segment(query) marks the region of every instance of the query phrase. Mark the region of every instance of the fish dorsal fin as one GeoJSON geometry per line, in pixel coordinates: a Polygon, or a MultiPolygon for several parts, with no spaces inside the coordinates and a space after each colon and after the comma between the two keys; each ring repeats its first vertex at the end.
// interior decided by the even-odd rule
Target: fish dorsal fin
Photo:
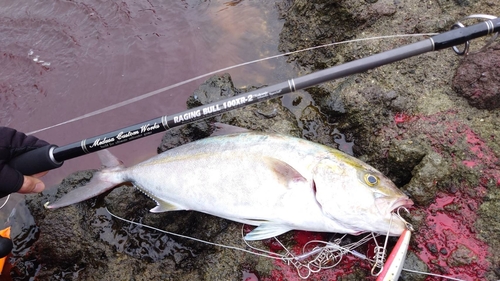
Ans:
{"type": "Polygon", "coordinates": [[[109,150],[105,149],[103,150],[97,152],[97,153],[100,160],[103,166],[107,168],[110,168],[123,166],[123,163],[114,156],[109,150]]]}
{"type": "Polygon", "coordinates": [[[289,183],[295,183],[307,181],[306,178],[295,169],[291,166],[285,162],[275,158],[271,157],[263,157],[263,162],[277,175],[279,179],[281,179],[287,183],[287,186],[291,187],[289,183]]]}
{"type": "Polygon", "coordinates": [[[289,226],[282,225],[277,223],[268,222],[264,222],[266,223],[263,223],[253,230],[246,235],[245,235],[244,239],[248,241],[261,240],[274,237],[280,235],[289,231],[292,230],[289,226]]]}
{"type": "Polygon", "coordinates": [[[210,135],[211,137],[215,136],[219,136],[232,134],[241,133],[250,132],[250,130],[243,128],[226,124],[215,122],[217,123],[214,123],[215,128],[214,132],[210,135]]]}

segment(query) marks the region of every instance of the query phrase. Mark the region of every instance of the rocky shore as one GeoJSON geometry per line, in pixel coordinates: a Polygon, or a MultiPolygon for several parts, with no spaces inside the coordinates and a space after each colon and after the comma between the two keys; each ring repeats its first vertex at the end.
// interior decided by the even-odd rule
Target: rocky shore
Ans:
{"type": "MultiPolygon", "coordinates": [[[[500,81],[500,45],[495,43],[487,49],[464,57],[458,56],[450,49],[426,54],[300,91],[282,99],[276,99],[226,113],[218,117],[169,131],[158,148],[159,152],[211,135],[211,122],[216,121],[259,131],[276,132],[304,138],[343,150],[374,166],[389,177],[415,201],[415,207],[407,218],[415,227],[405,268],[447,275],[466,280],[500,280],[500,159],[500,81]]],[[[29,251],[12,257],[13,266],[10,277],[14,280],[99,280],[299,280],[297,273],[292,266],[270,259],[177,237],[116,219],[106,209],[124,218],[173,232],[220,244],[246,248],[241,238],[241,224],[194,212],[152,214],[148,211],[155,203],[131,186],[122,186],[105,195],[59,210],[46,211],[42,203],[55,200],[53,195],[29,196],[26,202],[38,226],[33,231],[36,238],[29,251]]],[[[285,22],[281,35],[280,51],[287,52],[328,43],[374,36],[447,31],[456,20],[473,13],[500,15],[500,4],[490,0],[391,1],[387,0],[361,1],[284,0],[277,5],[285,22]]],[[[305,74],[417,41],[425,37],[399,37],[353,44],[346,44],[290,55],[289,62],[295,65],[298,73],[305,74]]],[[[213,76],[202,84],[187,102],[188,107],[197,106],[244,91],[234,87],[229,74],[213,76]]],[[[348,258],[341,266],[310,275],[310,280],[370,280],[370,268],[363,262],[348,258]]],[[[61,183],[56,199],[69,190],[86,183],[92,176],[92,171],[81,171],[70,176],[61,183]]],[[[299,233],[287,233],[283,240],[291,249],[305,238],[323,238],[323,234],[299,233]]],[[[427,280],[423,275],[403,272],[401,280],[427,280]]],[[[268,240],[257,245],[267,249],[274,247],[268,240]]]]}

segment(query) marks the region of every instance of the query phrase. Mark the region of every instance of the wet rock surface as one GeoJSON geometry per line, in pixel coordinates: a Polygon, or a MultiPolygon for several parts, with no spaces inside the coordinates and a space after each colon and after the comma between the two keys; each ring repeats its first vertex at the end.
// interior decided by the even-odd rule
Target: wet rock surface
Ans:
{"type": "MultiPolygon", "coordinates": [[[[385,173],[415,201],[416,207],[410,218],[417,229],[412,240],[413,257],[428,265],[428,270],[469,280],[498,280],[498,235],[493,235],[487,222],[496,225],[496,219],[491,218],[493,210],[500,211],[490,198],[500,185],[498,136],[500,128],[496,119],[499,115],[497,102],[498,98],[497,60],[498,46],[494,44],[484,51],[464,57],[458,57],[450,50],[422,55],[324,84],[315,88],[306,90],[313,98],[320,111],[328,115],[328,121],[343,133],[351,134],[354,140],[353,154],[385,173]],[[465,248],[475,258],[465,260],[465,248]]],[[[293,51],[301,47],[319,45],[337,41],[367,37],[387,28],[388,18],[400,25],[390,33],[441,32],[448,30],[451,23],[471,13],[485,1],[438,1],[434,3],[391,1],[375,1],[377,5],[385,5],[385,11],[379,10],[368,1],[334,1],[340,12],[349,7],[357,7],[355,11],[348,10],[335,35],[333,31],[323,36],[300,37],[299,33],[282,33],[282,50],[293,51]],[[352,25],[354,30],[362,30],[363,35],[343,31],[346,25],[352,25]]],[[[298,53],[290,57],[303,74],[402,45],[405,39],[373,41],[366,45],[354,44],[340,45],[316,52],[298,53]]],[[[324,8],[313,1],[294,1],[284,17],[296,26],[305,25],[299,19],[303,14],[306,6],[308,13],[322,19],[324,8]]],[[[331,23],[303,19],[318,34],[331,23]]],[[[492,11],[499,12],[499,5],[494,3],[492,11]]],[[[293,29],[292,25],[285,25],[284,29],[293,29]]]]}
{"type": "MultiPolygon", "coordinates": [[[[290,95],[290,102],[282,98],[226,113],[218,117],[169,131],[158,150],[163,151],[210,134],[215,121],[260,131],[278,132],[301,137],[349,152],[383,172],[414,199],[416,205],[406,217],[415,227],[405,267],[421,271],[429,271],[467,280],[496,280],[500,278],[500,223],[498,217],[500,210],[500,141],[500,112],[496,103],[498,96],[498,80],[493,57],[498,51],[496,47],[487,50],[489,58],[479,54],[459,58],[450,50],[426,54],[331,82],[290,95]],[[479,77],[474,84],[460,83],[472,77],[479,77]],[[475,89],[481,89],[481,100],[474,93],[475,89]]],[[[131,186],[122,186],[105,195],[58,211],[47,211],[42,208],[42,203],[55,200],[50,195],[30,196],[27,204],[35,218],[37,238],[30,250],[14,259],[12,279],[27,280],[36,275],[40,280],[129,280],[131,275],[136,280],[241,280],[250,273],[260,280],[298,280],[296,271],[286,264],[232,250],[208,245],[124,222],[109,215],[104,206],[119,216],[170,231],[222,244],[246,247],[241,240],[241,225],[207,215],[186,212],[154,214],[147,212],[155,204],[131,186]]],[[[453,22],[486,6],[491,14],[500,15],[500,4],[493,1],[326,1],[286,0],[279,5],[285,23],[281,37],[280,51],[289,51],[343,40],[390,34],[446,31],[453,22]]],[[[420,40],[411,37],[335,46],[291,55],[289,61],[295,64],[298,73],[304,74],[420,40]]],[[[188,102],[190,108],[244,91],[234,88],[228,75],[211,77],[196,91],[188,102]]],[[[341,267],[310,275],[311,280],[342,278],[346,280],[374,279],[370,274],[370,265],[346,258],[341,267]]],[[[91,172],[78,172],[64,181],[57,196],[89,180],[91,172]]],[[[293,246],[303,233],[288,233],[283,239],[293,246]]],[[[402,280],[425,280],[420,274],[402,272],[402,280]]],[[[269,249],[273,246],[265,243],[258,246],[269,249]]]]}
{"type": "MultiPolygon", "coordinates": [[[[414,253],[410,251],[407,255],[406,259],[404,263],[404,268],[407,268],[422,272],[428,272],[429,269],[426,264],[419,259],[414,253]]],[[[426,276],[416,273],[404,272],[400,278],[401,281],[422,281],[426,279],[426,276]]]]}

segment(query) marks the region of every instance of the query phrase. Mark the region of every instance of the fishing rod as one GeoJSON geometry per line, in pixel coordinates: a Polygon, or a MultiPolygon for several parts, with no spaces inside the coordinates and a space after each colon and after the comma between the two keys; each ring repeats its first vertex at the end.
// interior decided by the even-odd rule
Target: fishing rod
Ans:
{"type": "Polygon", "coordinates": [[[452,47],[455,52],[460,55],[467,54],[470,40],[488,35],[495,34],[489,44],[497,37],[500,30],[500,18],[487,15],[473,15],[464,19],[473,18],[487,19],[485,21],[467,27],[459,22],[453,25],[451,30],[431,37],[424,40],[329,68],[273,85],[232,97],[227,98],[171,115],[166,115],[117,130],[62,146],[50,145],[29,151],[11,160],[8,164],[25,175],[30,175],[60,167],[64,161],[161,132],[199,120],[209,118],[236,109],[290,93],[332,80],[344,77],[425,53],[452,47]],[[465,44],[464,51],[458,51],[457,45],[465,44]]]}

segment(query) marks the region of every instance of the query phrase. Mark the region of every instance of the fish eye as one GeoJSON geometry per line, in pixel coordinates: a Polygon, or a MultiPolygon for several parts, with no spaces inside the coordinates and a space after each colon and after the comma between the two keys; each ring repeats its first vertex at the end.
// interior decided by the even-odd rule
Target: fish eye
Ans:
{"type": "Polygon", "coordinates": [[[364,177],[364,179],[367,185],[372,186],[376,186],[374,185],[378,184],[378,180],[379,181],[377,177],[371,174],[366,174],[364,177]]]}

